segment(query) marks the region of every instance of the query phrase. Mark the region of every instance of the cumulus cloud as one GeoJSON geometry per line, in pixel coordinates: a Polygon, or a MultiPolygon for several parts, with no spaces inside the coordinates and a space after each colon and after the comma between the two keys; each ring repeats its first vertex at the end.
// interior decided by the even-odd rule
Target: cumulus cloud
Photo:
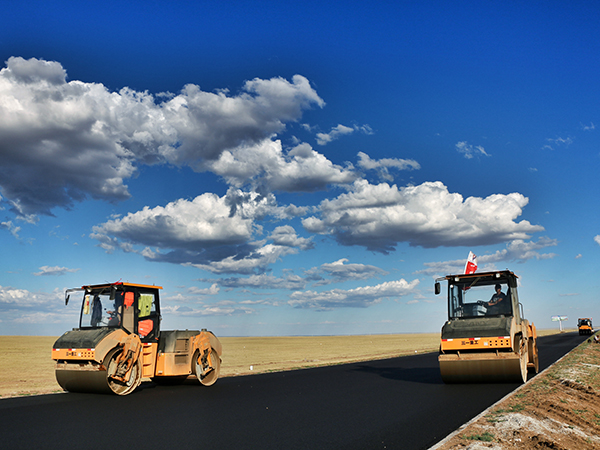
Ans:
{"type": "Polygon", "coordinates": [[[145,207],[140,211],[128,214],[124,217],[110,220],[93,228],[92,238],[99,240],[105,250],[112,251],[122,243],[126,243],[198,252],[223,245],[238,245],[248,240],[253,233],[254,219],[261,209],[267,207],[268,199],[258,199],[256,194],[250,201],[235,203],[235,210],[232,214],[233,205],[228,203],[228,196],[219,197],[211,193],[205,193],[192,200],[181,199],[166,205],[153,208],[145,207]]]}
{"type": "Polygon", "coordinates": [[[373,286],[366,286],[348,290],[336,289],[322,292],[310,291],[298,291],[291,294],[288,304],[297,308],[311,308],[321,310],[329,310],[342,307],[350,307],[365,308],[381,302],[385,298],[398,298],[412,293],[420,281],[418,279],[408,282],[403,279],[399,280],[388,282],[373,286]]]}
{"type": "MultiPolygon", "coordinates": [[[[478,271],[488,271],[497,270],[496,264],[503,262],[523,263],[532,259],[540,260],[551,259],[555,257],[556,253],[541,253],[541,250],[558,245],[558,241],[547,237],[541,237],[536,241],[526,241],[518,239],[508,243],[505,249],[499,250],[492,254],[477,255],[478,265],[478,271]]],[[[418,274],[425,274],[434,276],[438,276],[456,273],[460,273],[464,270],[466,259],[466,255],[464,259],[445,261],[423,263],[426,268],[415,272],[418,274]]]]}
{"type": "Polygon", "coordinates": [[[207,161],[202,165],[205,169],[223,177],[228,184],[238,187],[249,186],[254,189],[266,189],[270,191],[301,192],[309,192],[323,189],[330,184],[343,184],[352,182],[359,177],[353,170],[334,164],[323,155],[313,150],[309,144],[303,143],[293,148],[288,152],[284,152],[280,141],[266,139],[251,146],[241,146],[235,149],[223,151],[218,158],[212,161],[207,161]]]}
{"type": "Polygon", "coordinates": [[[312,238],[302,238],[298,236],[295,230],[292,226],[286,225],[275,228],[270,237],[273,241],[275,245],[290,247],[297,247],[303,250],[310,249],[314,247],[314,243],[312,242],[312,238]]]}
{"type": "Polygon", "coordinates": [[[182,93],[164,104],[165,118],[177,131],[181,145],[169,149],[166,159],[175,164],[186,164],[195,167],[199,164],[203,171],[202,160],[216,160],[222,151],[259,142],[274,134],[283,131],[286,122],[295,121],[301,117],[303,111],[313,105],[324,106],[324,102],[313,89],[307,79],[299,75],[294,75],[291,83],[281,77],[268,80],[254,79],[245,83],[241,94],[234,97],[229,96],[227,91],[212,93],[202,92],[198,86],[189,84],[183,88],[182,93]]]}
{"type": "Polygon", "coordinates": [[[33,214],[50,214],[54,207],[68,208],[88,197],[114,201],[126,199],[130,195],[125,181],[134,175],[139,164],[162,164],[187,165],[196,170],[206,170],[206,162],[218,160],[222,152],[263,142],[284,129],[287,122],[299,120],[304,110],[314,105],[322,107],[324,103],[303,76],[295,75],[290,82],[281,78],[248,80],[239,94],[230,96],[227,91],[203,92],[197,85],[187,84],[178,95],[154,95],[125,88],[111,93],[103,84],[68,81],[65,69],[58,62],[10,57],[0,72],[0,186],[4,201],[9,203],[13,212],[24,217],[33,214]]]}
{"type": "Polygon", "coordinates": [[[600,235],[596,235],[594,238],[594,241],[598,244],[600,245],[600,235]]]}
{"type": "Polygon", "coordinates": [[[467,159],[471,159],[475,157],[480,155],[487,156],[492,156],[488,154],[482,146],[474,146],[465,141],[461,141],[456,144],[456,150],[460,153],[467,159]]]}
{"type": "Polygon", "coordinates": [[[485,198],[469,197],[465,199],[458,193],[452,193],[440,182],[427,182],[420,185],[400,188],[384,183],[373,185],[364,180],[357,180],[350,191],[331,200],[323,200],[319,206],[320,217],[311,216],[303,220],[304,228],[311,232],[333,236],[342,245],[360,245],[374,251],[389,252],[400,242],[406,242],[413,246],[431,248],[441,246],[469,246],[494,244],[519,239],[528,239],[530,233],[542,231],[543,227],[531,224],[525,220],[514,222],[528,202],[527,198],[518,193],[491,195],[485,198]]]}
{"type": "Polygon", "coordinates": [[[65,267],[53,266],[54,267],[46,266],[41,266],[39,272],[34,273],[35,276],[59,276],[63,275],[67,273],[76,273],[81,269],[70,269],[65,267]]]}
{"type": "Polygon", "coordinates": [[[311,238],[300,238],[291,226],[276,227],[270,235],[271,243],[264,239],[256,242],[253,235],[262,233],[262,228],[256,221],[279,211],[273,194],[264,196],[254,192],[248,193],[231,188],[223,198],[207,192],[191,200],[181,199],[163,206],[152,208],[147,207],[121,218],[116,218],[94,227],[91,237],[99,241],[99,246],[110,252],[119,249],[140,254],[151,261],[189,265],[216,273],[234,273],[247,274],[264,272],[269,265],[288,255],[312,248],[311,238]]]}

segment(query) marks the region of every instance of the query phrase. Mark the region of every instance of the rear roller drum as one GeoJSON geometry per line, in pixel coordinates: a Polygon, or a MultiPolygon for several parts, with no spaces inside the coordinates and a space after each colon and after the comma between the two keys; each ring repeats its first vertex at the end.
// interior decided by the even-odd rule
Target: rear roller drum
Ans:
{"type": "Polygon", "coordinates": [[[206,361],[199,357],[200,353],[196,350],[193,360],[193,370],[201,384],[205,386],[212,386],[217,380],[220,373],[220,359],[217,353],[214,349],[211,349],[210,354],[210,359],[212,364],[212,368],[209,367],[208,358],[207,356],[206,361]]]}
{"type": "Polygon", "coordinates": [[[117,360],[122,351],[118,350],[106,357],[107,362],[106,366],[107,382],[108,386],[112,392],[118,395],[126,395],[134,391],[140,384],[142,371],[140,357],[133,364],[128,381],[125,383],[110,376],[115,374],[118,368],[117,360]]]}

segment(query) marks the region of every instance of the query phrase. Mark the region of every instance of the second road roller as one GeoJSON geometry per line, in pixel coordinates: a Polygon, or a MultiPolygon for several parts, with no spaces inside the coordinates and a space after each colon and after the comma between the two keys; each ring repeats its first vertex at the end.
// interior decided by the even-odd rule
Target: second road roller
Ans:
{"type": "Polygon", "coordinates": [[[202,385],[209,386],[215,383],[219,375],[222,351],[221,343],[212,332],[205,330],[160,330],[161,319],[159,291],[163,287],[121,282],[107,284],[91,285],[67,290],[65,294],[66,305],[74,291],[83,291],[79,327],[65,333],[53,344],[52,359],[56,361],[56,380],[65,391],[82,392],[111,393],[119,395],[129,395],[139,386],[143,378],[149,378],[158,383],[182,381],[194,375],[202,385]]]}
{"type": "Polygon", "coordinates": [[[442,328],[439,355],[439,362],[442,379],[446,383],[496,382],[514,382],[523,383],[527,381],[528,372],[538,373],[539,367],[536,327],[524,318],[523,307],[519,300],[517,289],[517,276],[509,270],[498,271],[452,275],[439,278],[435,281],[435,294],[441,293],[441,282],[447,281],[448,319],[442,328]]]}

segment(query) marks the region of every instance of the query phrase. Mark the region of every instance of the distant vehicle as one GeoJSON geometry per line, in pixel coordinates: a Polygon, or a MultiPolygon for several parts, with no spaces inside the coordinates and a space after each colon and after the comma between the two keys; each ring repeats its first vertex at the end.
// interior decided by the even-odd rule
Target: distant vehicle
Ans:
{"type": "Polygon", "coordinates": [[[205,330],[178,330],[164,331],[159,328],[161,322],[159,292],[162,287],[119,282],[110,284],[92,285],[66,290],[65,304],[69,302],[70,292],[83,290],[83,296],[79,327],[65,333],[53,344],[52,359],[56,361],[55,374],[58,382],[65,391],[108,393],[126,395],[134,391],[140,384],[143,377],[151,378],[155,382],[184,380],[194,374],[202,384],[208,386],[214,384],[219,376],[222,350],[221,344],[213,333],[205,330]]]}
{"type": "Polygon", "coordinates": [[[538,373],[539,367],[536,327],[523,317],[523,309],[518,297],[517,288],[517,276],[509,270],[500,271],[451,275],[437,279],[435,285],[436,296],[441,292],[440,281],[448,281],[448,321],[442,326],[439,359],[440,370],[444,383],[486,382],[526,382],[528,371],[538,373]],[[503,297],[501,302],[494,304],[497,297],[503,297]]]}
{"type": "Polygon", "coordinates": [[[579,335],[589,335],[593,334],[592,319],[590,318],[579,318],[578,321],[578,325],[579,335]]]}

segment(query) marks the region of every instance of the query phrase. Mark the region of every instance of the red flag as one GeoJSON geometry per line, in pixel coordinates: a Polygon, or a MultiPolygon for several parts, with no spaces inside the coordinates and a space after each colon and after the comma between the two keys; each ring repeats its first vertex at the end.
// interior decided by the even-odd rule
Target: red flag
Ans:
{"type": "Polygon", "coordinates": [[[471,252],[469,252],[468,258],[465,267],[465,274],[470,274],[475,272],[477,268],[477,259],[476,255],[471,252]]]}

